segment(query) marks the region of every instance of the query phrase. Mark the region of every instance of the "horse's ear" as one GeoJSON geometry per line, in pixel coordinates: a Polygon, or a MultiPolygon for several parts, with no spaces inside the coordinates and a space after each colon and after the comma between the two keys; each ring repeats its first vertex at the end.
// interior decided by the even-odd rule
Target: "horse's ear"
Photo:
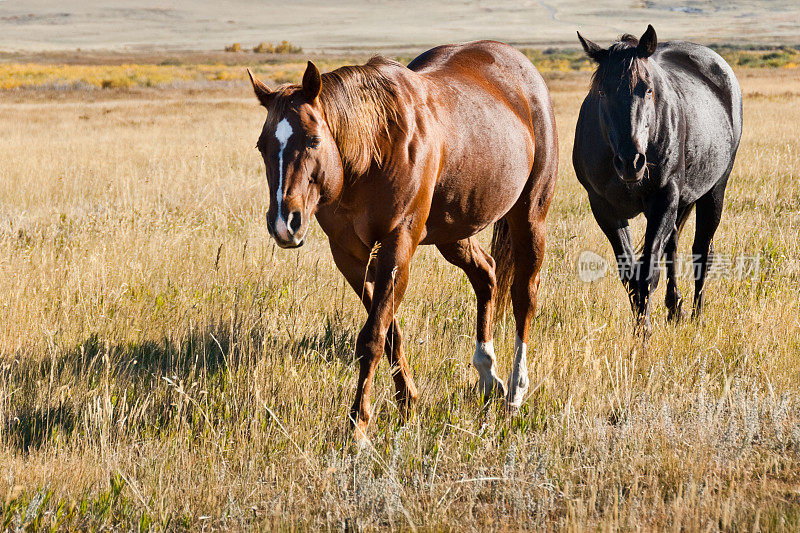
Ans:
{"type": "Polygon", "coordinates": [[[577,35],[585,52],[588,57],[598,63],[602,61],[607,55],[608,51],[600,47],[600,46],[593,42],[584,38],[578,31],[577,35]]]}
{"type": "Polygon", "coordinates": [[[248,67],[247,72],[253,87],[254,92],[262,106],[268,108],[275,95],[275,92],[270,90],[263,82],[253,76],[253,74],[248,67]]]}
{"type": "Polygon", "coordinates": [[[321,76],[317,67],[310,61],[308,61],[307,67],[303,77],[302,84],[303,93],[310,102],[313,102],[319,95],[321,88],[321,76]]]}
{"type": "Polygon", "coordinates": [[[648,25],[647,29],[640,39],[637,48],[637,56],[641,58],[646,58],[653,54],[656,50],[658,42],[656,33],[652,25],[648,25]]]}

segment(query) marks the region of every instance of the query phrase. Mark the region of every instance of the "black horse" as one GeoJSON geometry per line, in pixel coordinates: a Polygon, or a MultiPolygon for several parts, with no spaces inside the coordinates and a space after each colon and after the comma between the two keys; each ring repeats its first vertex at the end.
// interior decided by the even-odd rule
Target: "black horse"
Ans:
{"type": "Polygon", "coordinates": [[[712,239],[720,221],[725,190],[742,134],[742,100],[740,87],[731,68],[720,56],[708,48],[688,42],[675,41],[658,44],[655,30],[650,24],[640,40],[627,34],[606,50],[578,35],[586,54],[598,64],[589,93],[582,105],[577,124],[573,155],[573,163],[578,179],[587,191],[593,214],[612,245],[622,281],[628,291],[633,309],[645,331],[649,331],[650,298],[658,283],[661,257],[665,259],[668,281],[666,300],[670,319],[677,320],[682,316],[682,301],[676,281],[676,254],[678,238],[692,208],[696,206],[696,232],[693,247],[695,286],[693,317],[699,316],[702,308],[704,283],[713,254],[712,239]],[[645,213],[647,225],[641,258],[636,259],[627,221],[641,213],[645,213]]]}

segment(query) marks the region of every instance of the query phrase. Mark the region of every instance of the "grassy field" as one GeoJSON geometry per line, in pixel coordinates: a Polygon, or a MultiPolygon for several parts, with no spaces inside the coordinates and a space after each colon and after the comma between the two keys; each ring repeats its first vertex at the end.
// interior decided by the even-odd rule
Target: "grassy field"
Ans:
{"type": "MultiPolygon", "coordinates": [[[[296,50],[286,53],[244,51],[230,53],[176,53],[169,55],[149,53],[50,53],[46,54],[0,53],[0,90],[27,89],[39,90],[44,89],[65,91],[105,89],[168,88],[209,88],[226,84],[219,82],[243,82],[248,79],[244,67],[249,67],[260,77],[274,84],[298,81],[305,69],[307,56],[296,50]]],[[[777,68],[795,70],[800,64],[800,47],[763,48],[723,45],[714,47],[732,66],[747,68],[777,68]]],[[[574,71],[590,71],[594,66],[580,49],[524,48],[523,51],[542,73],[564,73],[574,71]]],[[[314,59],[322,70],[331,70],[343,64],[366,60],[369,56],[359,57],[332,54],[314,59]]],[[[393,56],[403,63],[409,63],[414,56],[393,56]]],[[[272,43],[260,43],[258,50],[274,48],[272,43]]],[[[278,45],[291,49],[291,42],[278,45]]]]}
{"type": "MultiPolygon", "coordinates": [[[[243,84],[209,92],[171,88],[139,92],[41,90],[3,95],[0,110],[0,528],[160,529],[341,528],[444,529],[590,528],[594,529],[797,530],[800,526],[800,184],[800,70],[738,70],[745,94],[745,131],[716,245],[719,254],[761,257],[761,269],[751,278],[721,277],[708,283],[705,321],[666,324],[663,283],[657,294],[653,334],[647,346],[631,334],[633,323],[624,290],[613,275],[591,284],[576,278],[576,259],[586,249],[610,258],[610,248],[595,222],[569,162],[577,109],[588,85],[588,72],[550,73],[562,146],[559,184],[548,220],[548,240],[539,311],[532,327],[531,392],[518,419],[508,420],[497,404],[482,410],[471,360],[474,343],[475,300],[466,278],[428,247],[419,250],[412,266],[412,282],[399,314],[421,398],[412,422],[400,428],[386,362],[376,377],[371,447],[353,450],[344,428],[357,377],[352,346],[366,313],[333,265],[323,233],[315,225],[303,249],[284,252],[269,241],[264,218],[268,200],[261,159],[254,147],[265,114],[243,84]]],[[[508,316],[495,327],[501,375],[509,371],[514,325],[508,316]]],[[[688,255],[694,228],[690,221],[680,247],[688,255]]]]}

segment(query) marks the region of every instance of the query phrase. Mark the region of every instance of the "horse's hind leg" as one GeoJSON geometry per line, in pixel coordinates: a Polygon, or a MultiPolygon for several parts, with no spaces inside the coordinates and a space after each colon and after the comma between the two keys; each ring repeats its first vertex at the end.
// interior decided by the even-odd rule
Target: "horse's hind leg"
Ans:
{"type": "Polygon", "coordinates": [[[695,288],[693,311],[693,318],[699,318],[702,311],[704,291],[704,286],[709,267],[713,261],[713,237],[719,225],[723,209],[724,194],[727,183],[727,176],[722,179],[708,192],[696,202],[696,232],[692,250],[694,262],[695,288]]]}
{"type": "Polygon", "coordinates": [[[492,257],[483,250],[474,236],[454,243],[437,246],[445,259],[465,272],[475,292],[477,301],[477,323],[476,346],[473,358],[473,363],[479,374],[479,389],[485,400],[494,394],[505,397],[505,386],[496,373],[493,340],[493,318],[496,289],[495,263],[492,257]]]}
{"type": "Polygon", "coordinates": [[[665,246],[665,253],[667,281],[667,286],[665,299],[665,303],[668,310],[668,320],[673,321],[677,321],[681,319],[683,315],[682,304],[683,300],[681,296],[677,282],[677,262],[678,258],[677,253],[678,241],[684,225],[691,211],[692,204],[679,210],[675,227],[665,246]]]}
{"type": "Polygon", "coordinates": [[[509,222],[514,259],[514,275],[511,291],[511,295],[516,331],[513,366],[509,377],[507,399],[508,405],[512,412],[520,407],[529,386],[527,366],[527,350],[529,339],[529,328],[532,317],[536,309],[538,288],[540,280],[540,271],[543,260],[545,245],[545,223],[543,214],[515,213],[513,209],[506,218],[509,222]]]}
{"type": "Polygon", "coordinates": [[[404,419],[408,418],[414,403],[418,397],[418,392],[413,380],[409,366],[404,352],[401,333],[396,319],[394,319],[389,329],[386,340],[385,352],[390,365],[390,369],[393,380],[395,384],[395,398],[400,410],[401,415],[404,419]]]}

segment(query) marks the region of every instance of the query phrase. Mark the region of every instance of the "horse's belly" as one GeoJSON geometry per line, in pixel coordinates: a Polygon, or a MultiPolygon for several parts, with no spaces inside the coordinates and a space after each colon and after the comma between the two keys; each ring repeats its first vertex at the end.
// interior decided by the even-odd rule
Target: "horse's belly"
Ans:
{"type": "Polygon", "coordinates": [[[733,162],[739,140],[733,138],[730,131],[721,130],[710,135],[697,139],[688,139],[685,154],[686,182],[681,198],[691,204],[713,187],[729,170],[733,162]]]}
{"type": "Polygon", "coordinates": [[[506,214],[517,201],[530,173],[530,168],[523,167],[506,173],[492,173],[472,176],[468,179],[463,176],[446,176],[439,181],[435,190],[430,213],[426,225],[426,234],[421,244],[433,244],[454,242],[474,235],[506,214]]]}

